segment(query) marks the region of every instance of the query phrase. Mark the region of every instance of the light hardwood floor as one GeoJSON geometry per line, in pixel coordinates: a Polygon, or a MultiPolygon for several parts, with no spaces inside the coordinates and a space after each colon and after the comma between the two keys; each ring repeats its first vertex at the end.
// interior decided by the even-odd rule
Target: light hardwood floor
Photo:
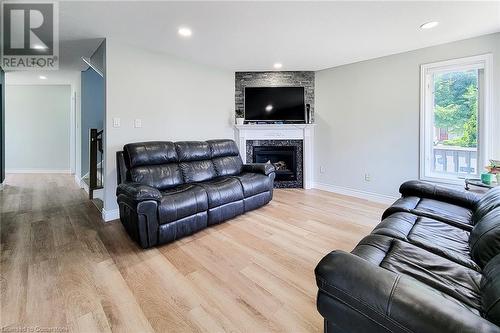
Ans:
{"type": "Polygon", "coordinates": [[[349,250],[378,223],[384,206],[366,201],[315,190],[276,190],[273,201],[267,206],[168,245],[143,251],[129,239],[119,221],[102,223],[98,212],[82,190],[78,189],[69,175],[8,175],[4,190],[0,191],[1,227],[1,289],[0,328],[37,327],[76,332],[223,332],[261,332],[276,331],[299,332],[321,332],[322,320],[315,307],[316,288],[313,270],[318,261],[333,249],[349,250]]]}

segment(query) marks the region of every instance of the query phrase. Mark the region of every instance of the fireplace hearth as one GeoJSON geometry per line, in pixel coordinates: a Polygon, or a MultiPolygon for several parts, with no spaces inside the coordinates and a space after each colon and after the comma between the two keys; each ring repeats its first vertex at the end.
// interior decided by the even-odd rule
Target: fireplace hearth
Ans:
{"type": "Polygon", "coordinates": [[[275,181],[297,181],[297,146],[253,146],[253,163],[270,163],[274,165],[276,170],[276,176],[275,181]]]}

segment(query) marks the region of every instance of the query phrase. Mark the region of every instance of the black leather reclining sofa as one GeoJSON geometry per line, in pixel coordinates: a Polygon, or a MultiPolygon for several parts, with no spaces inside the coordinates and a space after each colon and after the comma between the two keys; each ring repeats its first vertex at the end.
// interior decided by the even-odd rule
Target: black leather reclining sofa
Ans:
{"type": "Polygon", "coordinates": [[[130,236],[144,248],[167,243],[205,228],[257,208],[266,204],[272,199],[275,170],[271,164],[243,164],[236,144],[231,140],[213,140],[204,142],[193,141],[175,142],[147,142],[125,144],[123,151],[117,152],[117,163],[118,185],[116,193],[120,212],[120,220],[130,236]]]}
{"type": "Polygon", "coordinates": [[[445,188],[418,181],[409,181],[400,186],[402,197],[383,213],[383,220],[370,235],[361,240],[352,252],[334,251],[323,258],[317,266],[315,271],[318,288],[317,308],[325,320],[325,332],[500,332],[500,187],[492,189],[481,197],[473,193],[445,188]]]}

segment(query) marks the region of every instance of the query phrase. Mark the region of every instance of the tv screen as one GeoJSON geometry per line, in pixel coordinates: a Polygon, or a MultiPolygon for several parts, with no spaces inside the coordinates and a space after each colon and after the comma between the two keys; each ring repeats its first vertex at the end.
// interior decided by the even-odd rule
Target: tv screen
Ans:
{"type": "Polygon", "coordinates": [[[304,87],[245,87],[245,119],[248,121],[274,121],[305,122],[304,87]]]}

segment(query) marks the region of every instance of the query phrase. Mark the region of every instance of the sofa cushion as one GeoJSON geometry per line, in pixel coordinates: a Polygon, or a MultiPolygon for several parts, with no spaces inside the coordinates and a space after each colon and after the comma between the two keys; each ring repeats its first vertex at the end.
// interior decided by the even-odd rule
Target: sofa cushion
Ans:
{"type": "Polygon", "coordinates": [[[241,159],[239,155],[237,156],[233,156],[217,157],[212,159],[217,175],[222,176],[237,175],[241,173],[243,164],[241,159]]]}
{"type": "Polygon", "coordinates": [[[215,178],[217,174],[211,159],[211,152],[209,144],[207,142],[195,141],[183,141],[179,142],[176,142],[175,145],[180,163],[179,164],[185,183],[201,182],[215,178]]]}
{"type": "Polygon", "coordinates": [[[206,142],[209,144],[211,150],[213,163],[218,176],[237,175],[241,173],[243,164],[240,156],[238,148],[233,140],[210,140],[206,142]]]}
{"type": "Polygon", "coordinates": [[[465,229],[469,231],[472,230],[472,211],[464,207],[436,200],[409,196],[400,198],[384,212],[383,217],[384,218],[396,212],[407,212],[439,220],[465,229]]]}
{"type": "Polygon", "coordinates": [[[480,282],[482,277],[481,273],[458,264],[454,262],[413,245],[399,240],[394,240],[391,247],[380,264],[380,266],[394,272],[410,276],[419,281],[429,286],[454,298],[460,302],[474,309],[481,310],[480,282]]]}
{"type": "Polygon", "coordinates": [[[470,234],[470,240],[471,254],[475,261],[482,267],[486,265],[492,258],[500,254],[500,206],[490,211],[479,220],[470,234]]]}
{"type": "Polygon", "coordinates": [[[457,332],[499,332],[500,328],[483,317],[481,311],[468,306],[442,292],[407,275],[393,272],[379,266],[375,260],[389,251],[393,242],[391,238],[379,235],[372,235],[365,238],[351,254],[340,251],[334,251],[324,257],[315,269],[316,279],[319,290],[316,306],[325,319],[325,330],[336,329],[340,332],[424,332],[430,333],[457,332]],[[359,246],[363,246],[363,251],[358,251],[359,246]]]}
{"type": "Polygon", "coordinates": [[[207,195],[203,188],[190,184],[186,184],[162,192],[162,198],[158,207],[159,221],[160,224],[168,223],[174,221],[208,210],[208,202],[207,195]]]}
{"type": "Polygon", "coordinates": [[[472,218],[474,222],[477,222],[485,215],[490,211],[500,206],[500,187],[496,187],[491,189],[486,193],[484,195],[478,202],[475,208],[474,213],[472,218]]]}
{"type": "Polygon", "coordinates": [[[182,172],[182,175],[185,183],[192,183],[205,181],[210,180],[218,176],[211,160],[201,160],[203,161],[182,162],[178,164],[182,172]]]}
{"type": "Polygon", "coordinates": [[[500,326],[500,254],[489,261],[483,271],[483,277],[481,281],[482,304],[484,316],[489,320],[499,326],[500,326]]]}
{"type": "Polygon", "coordinates": [[[216,179],[205,182],[197,183],[196,186],[202,187],[206,191],[208,199],[208,207],[211,208],[218,207],[218,206],[243,199],[243,192],[242,187],[240,183],[237,179],[230,177],[221,177],[216,179]]]}
{"type": "Polygon", "coordinates": [[[384,219],[394,213],[399,212],[410,212],[416,207],[420,200],[420,197],[409,196],[407,197],[403,197],[399,198],[390,206],[384,211],[382,215],[382,219],[384,219]]]}
{"type": "Polygon", "coordinates": [[[241,183],[243,190],[244,197],[247,198],[254,195],[265,192],[273,190],[273,182],[271,178],[262,174],[252,173],[243,173],[233,177],[237,179],[241,183]]]}
{"type": "Polygon", "coordinates": [[[212,158],[220,157],[233,156],[239,156],[239,150],[236,144],[233,140],[229,140],[224,139],[220,140],[208,140],[207,142],[211,150],[212,158]]]}
{"type": "Polygon", "coordinates": [[[178,158],[180,162],[196,161],[205,160],[211,160],[211,152],[209,144],[207,142],[199,141],[180,141],[175,143],[175,148],[177,152],[178,158]]]}
{"type": "Polygon", "coordinates": [[[431,216],[441,217],[449,220],[453,220],[466,225],[471,225],[471,220],[472,212],[468,209],[461,206],[456,205],[440,201],[425,198],[420,200],[418,204],[415,208],[416,211],[420,211],[425,213],[431,216]]]}
{"type": "Polygon", "coordinates": [[[384,235],[402,240],[413,244],[465,266],[480,272],[480,268],[471,257],[469,243],[469,232],[441,221],[404,212],[397,212],[384,219],[371,233],[384,235]]]}
{"type": "Polygon", "coordinates": [[[387,270],[413,278],[433,289],[443,297],[478,315],[480,311],[480,304],[479,285],[481,277],[481,273],[463,266],[411,244],[383,235],[372,234],[363,238],[351,253],[387,270]]]}
{"type": "Polygon", "coordinates": [[[151,186],[156,188],[161,191],[177,186],[183,183],[183,178],[178,164],[174,163],[169,164],[142,166],[134,167],[129,170],[131,181],[151,186]]]}
{"type": "Polygon", "coordinates": [[[146,166],[166,164],[177,162],[177,155],[175,146],[173,142],[155,141],[149,142],[141,142],[128,144],[124,146],[124,152],[125,162],[128,169],[140,166],[146,166]]]}

